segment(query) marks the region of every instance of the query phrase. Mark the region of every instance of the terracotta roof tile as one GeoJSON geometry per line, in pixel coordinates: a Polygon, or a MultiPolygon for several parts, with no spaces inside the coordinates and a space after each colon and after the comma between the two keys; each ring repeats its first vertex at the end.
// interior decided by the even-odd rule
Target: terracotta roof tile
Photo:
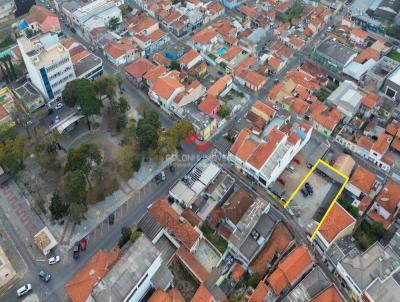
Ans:
{"type": "Polygon", "coordinates": [[[189,208],[185,208],[181,215],[184,218],[190,223],[193,227],[198,226],[202,223],[202,221],[200,217],[190,209],[189,208]]]}
{"type": "Polygon", "coordinates": [[[368,170],[361,166],[359,166],[354,170],[353,174],[350,179],[350,183],[359,189],[366,194],[369,194],[376,180],[376,175],[368,170]]]}
{"type": "Polygon", "coordinates": [[[372,148],[373,142],[373,141],[369,139],[369,138],[365,136],[362,136],[358,139],[357,144],[358,146],[362,148],[363,148],[368,151],[372,148]]]}
{"type": "Polygon", "coordinates": [[[230,47],[222,56],[223,59],[229,62],[235,58],[240,54],[242,50],[239,46],[234,45],[230,47]]]}
{"type": "Polygon", "coordinates": [[[275,116],[276,111],[265,103],[262,102],[258,100],[254,103],[253,108],[254,108],[260,111],[264,114],[270,117],[271,118],[275,116]]]}
{"type": "Polygon", "coordinates": [[[127,39],[124,40],[119,41],[121,42],[110,42],[104,47],[104,51],[112,57],[112,58],[116,59],[122,56],[128,52],[135,50],[138,46],[131,41],[127,39]]]}
{"type": "Polygon", "coordinates": [[[272,67],[277,70],[281,66],[282,62],[280,59],[274,56],[273,56],[268,59],[268,65],[270,65],[272,67]]]}
{"type": "Polygon", "coordinates": [[[319,232],[325,240],[329,243],[333,242],[338,235],[342,231],[351,225],[355,223],[355,219],[345,210],[338,204],[336,202],[329,213],[326,217],[323,223],[320,227],[319,232]]]}
{"type": "Polygon", "coordinates": [[[354,28],[352,29],[350,34],[359,38],[363,40],[366,40],[368,37],[369,36],[368,33],[358,28],[354,28]]]}
{"type": "Polygon", "coordinates": [[[191,302],[211,302],[213,301],[213,297],[211,293],[209,291],[204,285],[203,282],[196,291],[194,295],[191,300],[191,302]]]}
{"type": "Polygon", "coordinates": [[[255,259],[251,262],[249,270],[253,273],[257,273],[262,276],[266,274],[270,263],[274,257],[277,253],[282,254],[290,248],[294,243],[294,238],[287,228],[283,222],[279,222],[276,226],[272,232],[271,236],[266,244],[259,253],[255,259]]]}
{"type": "Polygon", "coordinates": [[[218,33],[214,30],[209,28],[204,28],[192,36],[192,40],[197,43],[201,45],[205,45],[209,43],[218,33]]]}
{"type": "Polygon", "coordinates": [[[372,59],[376,61],[378,61],[380,58],[380,53],[376,50],[370,47],[369,47],[365,49],[359,54],[355,57],[354,61],[361,64],[364,64],[367,60],[372,59]]]}
{"type": "Polygon", "coordinates": [[[230,151],[232,154],[236,154],[245,140],[246,140],[251,133],[252,132],[248,129],[246,128],[242,130],[236,139],[233,145],[231,146],[230,151]]]}
{"type": "Polygon", "coordinates": [[[207,95],[207,97],[198,105],[198,109],[205,113],[211,116],[213,111],[218,111],[217,107],[218,108],[220,107],[220,103],[216,97],[212,95],[207,95]]]}
{"type": "Polygon", "coordinates": [[[265,84],[267,80],[268,79],[264,76],[254,71],[242,68],[236,68],[235,71],[235,76],[238,76],[244,80],[248,83],[256,87],[258,87],[265,84]]]}
{"type": "Polygon", "coordinates": [[[254,201],[254,197],[246,191],[241,188],[234,192],[224,204],[222,208],[221,207],[223,217],[229,219],[232,223],[236,225],[250,206],[254,201]]]}
{"type": "Polygon", "coordinates": [[[92,290],[99,280],[105,276],[112,266],[112,265],[116,263],[120,256],[120,251],[118,250],[113,251],[99,250],[82,268],[82,269],[75,274],[64,286],[68,296],[72,302],[85,302],[88,298],[92,290]]]}
{"type": "Polygon", "coordinates": [[[160,199],[153,203],[148,210],[152,213],[155,218],[159,221],[161,225],[169,231],[181,242],[189,249],[198,241],[199,235],[193,227],[189,223],[185,222],[181,222],[179,218],[179,213],[175,212],[165,199],[160,199]]]}
{"type": "Polygon", "coordinates": [[[362,104],[371,109],[373,109],[376,105],[380,98],[380,96],[376,93],[372,92],[362,98],[362,104]]]}
{"type": "Polygon", "coordinates": [[[263,302],[268,293],[268,289],[263,280],[261,280],[254,291],[250,297],[248,302],[263,302]]]}
{"type": "Polygon", "coordinates": [[[197,260],[189,251],[186,247],[181,247],[176,250],[176,254],[183,263],[194,275],[200,282],[204,282],[207,280],[208,276],[209,275],[207,271],[197,260]]]}
{"type": "Polygon", "coordinates": [[[154,69],[155,65],[145,58],[141,57],[129,64],[125,67],[125,71],[130,75],[135,78],[139,78],[143,77],[146,73],[154,69]]]}
{"type": "Polygon", "coordinates": [[[150,70],[144,75],[144,80],[145,78],[147,82],[152,83],[156,81],[160,76],[167,72],[167,70],[165,66],[159,65],[161,66],[156,66],[156,67],[150,70]]]}
{"type": "Polygon", "coordinates": [[[333,285],[328,288],[324,290],[312,299],[310,302],[345,302],[344,298],[343,298],[334,285],[333,285]]]}
{"type": "Polygon", "coordinates": [[[218,96],[231,82],[232,84],[232,77],[229,75],[225,75],[214,83],[213,85],[208,88],[207,93],[209,95],[218,96]]]}
{"type": "Polygon", "coordinates": [[[184,85],[182,84],[177,80],[176,79],[169,76],[164,76],[157,79],[151,89],[155,94],[163,98],[164,100],[168,100],[173,94],[177,89],[184,88],[184,85]]]}
{"type": "Polygon", "coordinates": [[[383,155],[388,149],[392,140],[393,140],[393,137],[383,132],[373,144],[371,148],[371,149],[379,154],[383,155]]]}
{"type": "Polygon", "coordinates": [[[245,272],[245,271],[242,265],[238,263],[236,263],[234,268],[230,276],[231,276],[232,279],[237,282],[240,281],[243,276],[245,272]]]}
{"type": "Polygon", "coordinates": [[[312,105],[311,111],[311,115],[316,122],[321,125],[325,128],[330,130],[332,131],[336,126],[338,124],[342,117],[341,113],[337,111],[337,109],[333,107],[330,109],[325,105],[321,102],[318,101],[312,105]]]}
{"type": "Polygon", "coordinates": [[[279,263],[277,268],[267,279],[269,283],[273,289],[276,295],[280,295],[283,289],[288,285],[292,285],[306,272],[310,269],[313,264],[313,261],[311,257],[307,248],[303,246],[299,246],[287,256],[284,260],[279,263]]]}
{"type": "Polygon", "coordinates": [[[185,65],[189,64],[191,62],[195,59],[201,55],[195,50],[193,49],[191,50],[185,54],[179,59],[179,63],[185,65]]]}

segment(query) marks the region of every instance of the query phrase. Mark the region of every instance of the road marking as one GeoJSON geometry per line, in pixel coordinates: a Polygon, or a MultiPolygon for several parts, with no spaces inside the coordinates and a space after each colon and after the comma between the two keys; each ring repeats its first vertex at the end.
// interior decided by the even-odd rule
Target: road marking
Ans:
{"type": "Polygon", "coordinates": [[[309,239],[312,242],[324,221],[331,210],[333,206],[341,194],[349,179],[349,177],[340,171],[330,165],[320,158],[314,166],[313,166],[300,183],[290,197],[285,203],[283,199],[280,199],[279,203],[285,208],[287,208],[287,207],[294,198],[299,191],[310,176],[316,169],[319,164],[321,164],[325,166],[344,178],[345,181],[343,183],[337,194],[335,196],[333,200],[330,204],[326,212],[317,226],[312,235],[309,239]]]}

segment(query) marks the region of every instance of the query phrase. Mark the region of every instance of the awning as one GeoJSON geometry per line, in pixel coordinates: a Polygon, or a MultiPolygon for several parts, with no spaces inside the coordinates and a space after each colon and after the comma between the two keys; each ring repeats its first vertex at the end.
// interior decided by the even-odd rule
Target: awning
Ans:
{"type": "Polygon", "coordinates": [[[72,116],[64,121],[64,122],[57,126],[57,131],[61,134],[66,128],[80,119],[84,117],[84,115],[74,115],[72,116]]]}

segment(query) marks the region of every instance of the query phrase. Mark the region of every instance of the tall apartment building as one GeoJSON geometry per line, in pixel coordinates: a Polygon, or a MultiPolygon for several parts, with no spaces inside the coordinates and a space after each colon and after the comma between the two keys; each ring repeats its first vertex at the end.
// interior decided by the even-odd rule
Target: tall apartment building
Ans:
{"type": "Polygon", "coordinates": [[[44,35],[30,39],[22,37],[17,40],[19,47],[31,81],[37,88],[47,99],[50,105],[55,100],[60,97],[63,89],[68,82],[76,78],[76,77],[69,51],[60,43],[57,35],[49,33],[44,35]]]}

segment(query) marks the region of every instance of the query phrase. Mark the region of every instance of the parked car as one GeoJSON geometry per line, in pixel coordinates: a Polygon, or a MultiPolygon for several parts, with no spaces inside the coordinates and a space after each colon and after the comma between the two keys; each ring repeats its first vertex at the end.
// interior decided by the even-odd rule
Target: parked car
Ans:
{"type": "Polygon", "coordinates": [[[75,34],[76,32],[75,28],[72,27],[70,28],[71,32],[75,34]]]}
{"type": "Polygon", "coordinates": [[[294,173],[295,171],[294,167],[292,165],[288,165],[290,166],[286,166],[288,167],[286,168],[289,172],[294,173]]]}
{"type": "Polygon", "coordinates": [[[280,184],[285,185],[285,181],[281,178],[278,178],[277,180],[280,184]]]}
{"type": "Polygon", "coordinates": [[[161,171],[160,175],[161,173],[161,180],[164,181],[166,180],[166,176],[164,171],[161,171]]]}
{"type": "Polygon", "coordinates": [[[60,256],[54,256],[50,258],[49,259],[48,261],[49,265],[53,265],[59,262],[60,262],[60,256]]]}
{"type": "Polygon", "coordinates": [[[80,244],[78,240],[74,245],[73,250],[73,259],[78,259],[80,254],[80,244]]]}
{"type": "Polygon", "coordinates": [[[55,108],[57,110],[61,109],[63,106],[63,104],[61,103],[56,103],[55,108]]]}
{"type": "Polygon", "coordinates": [[[20,297],[21,297],[29,293],[32,289],[32,285],[30,284],[25,284],[24,286],[20,287],[17,291],[17,296],[20,297]]]}
{"type": "Polygon", "coordinates": [[[350,149],[345,148],[344,150],[343,148],[343,153],[346,154],[351,155],[352,153],[350,149]]]}
{"type": "Polygon", "coordinates": [[[275,79],[273,80],[274,84],[275,84],[279,83],[279,79],[275,79]]]}
{"type": "Polygon", "coordinates": [[[169,168],[170,172],[173,172],[171,173],[175,172],[175,167],[172,165],[170,165],[169,168]]]}
{"type": "Polygon", "coordinates": [[[51,275],[47,272],[43,270],[39,271],[38,275],[41,280],[45,282],[49,282],[51,278],[51,275]]]}
{"type": "Polygon", "coordinates": [[[59,122],[60,121],[60,117],[58,115],[55,117],[54,124],[55,124],[59,122]]]}
{"type": "Polygon", "coordinates": [[[109,225],[113,225],[114,224],[115,216],[114,214],[110,214],[108,218],[108,221],[109,225]]]}
{"type": "Polygon", "coordinates": [[[305,184],[305,188],[310,196],[314,195],[313,194],[313,190],[311,186],[307,181],[305,184]]]}
{"type": "Polygon", "coordinates": [[[306,190],[303,188],[300,190],[303,196],[303,197],[307,197],[309,195],[307,190],[306,190]]]}
{"type": "Polygon", "coordinates": [[[87,248],[87,240],[88,239],[84,238],[80,240],[80,249],[81,251],[85,251],[87,248]]]}
{"type": "Polygon", "coordinates": [[[222,76],[223,75],[225,74],[221,71],[217,71],[217,74],[222,76]]]}

